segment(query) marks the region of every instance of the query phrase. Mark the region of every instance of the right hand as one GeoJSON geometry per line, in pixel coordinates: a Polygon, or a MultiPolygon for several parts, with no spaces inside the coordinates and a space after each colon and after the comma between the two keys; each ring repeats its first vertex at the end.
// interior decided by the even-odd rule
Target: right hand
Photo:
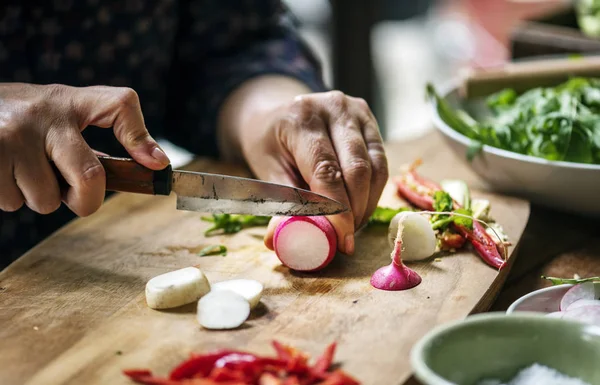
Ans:
{"type": "Polygon", "coordinates": [[[153,170],[161,170],[169,164],[169,159],[150,135],[145,126],[138,97],[133,89],[98,86],[80,88],[62,85],[37,85],[18,83],[0,83],[0,211],[16,211],[24,205],[41,214],[48,214],[58,209],[62,201],[77,215],[86,216],[95,212],[102,204],[105,192],[105,172],[95,153],[87,144],[80,133],[89,125],[106,128],[113,127],[115,136],[136,161],[153,170]],[[61,193],[57,179],[48,161],[52,160],[70,187],[61,193]]]}

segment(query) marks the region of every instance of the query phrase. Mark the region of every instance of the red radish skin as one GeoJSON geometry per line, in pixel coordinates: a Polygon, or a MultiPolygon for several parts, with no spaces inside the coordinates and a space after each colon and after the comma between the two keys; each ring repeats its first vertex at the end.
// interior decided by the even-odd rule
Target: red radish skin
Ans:
{"type": "Polygon", "coordinates": [[[422,280],[420,276],[413,270],[403,264],[401,258],[402,243],[400,225],[399,228],[399,233],[396,238],[396,242],[392,254],[392,261],[390,264],[379,269],[372,275],[370,283],[374,287],[381,290],[392,291],[397,291],[410,289],[420,284],[422,280]]]}
{"type": "Polygon", "coordinates": [[[577,284],[568,290],[564,295],[560,303],[560,310],[563,311],[567,310],[568,307],[575,302],[582,299],[591,300],[595,299],[595,288],[593,282],[587,282],[585,283],[577,284]]]}
{"type": "Polygon", "coordinates": [[[295,216],[286,218],[279,223],[274,232],[273,245],[275,253],[283,265],[295,271],[311,272],[320,270],[326,267],[333,259],[337,250],[337,236],[335,230],[327,218],[322,216],[314,216],[310,217],[300,216],[295,216]]]}

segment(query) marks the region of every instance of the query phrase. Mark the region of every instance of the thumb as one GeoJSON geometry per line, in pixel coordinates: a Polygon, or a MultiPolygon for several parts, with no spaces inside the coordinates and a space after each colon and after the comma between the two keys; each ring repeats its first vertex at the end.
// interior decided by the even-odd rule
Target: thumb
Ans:
{"type": "Polygon", "coordinates": [[[79,116],[79,127],[81,131],[90,125],[106,128],[113,128],[114,134],[117,139],[137,162],[151,169],[160,170],[167,166],[170,162],[167,156],[164,152],[150,135],[146,128],[137,92],[129,88],[98,86],[78,88],[72,101],[79,116]]]}

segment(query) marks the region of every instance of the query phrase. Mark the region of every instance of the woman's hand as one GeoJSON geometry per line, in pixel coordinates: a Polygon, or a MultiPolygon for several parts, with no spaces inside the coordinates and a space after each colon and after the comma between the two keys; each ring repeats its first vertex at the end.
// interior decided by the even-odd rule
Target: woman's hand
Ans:
{"type": "MultiPolygon", "coordinates": [[[[328,217],[337,231],[339,250],[351,255],[354,251],[354,232],[362,225],[366,223],[377,205],[388,178],[387,160],[376,120],[365,100],[348,96],[338,91],[307,94],[294,97],[289,101],[274,103],[277,107],[261,109],[264,113],[247,115],[243,128],[239,130],[239,148],[254,174],[261,179],[306,188],[336,200],[351,208],[351,212],[328,217]]],[[[276,95],[285,92],[285,81],[294,82],[288,79],[280,79],[272,85],[277,90],[270,92],[276,95]]],[[[276,223],[272,221],[265,243],[271,250],[273,231],[276,223]]],[[[264,99],[270,93],[267,78],[259,88],[264,99]]],[[[234,95],[233,104],[239,106],[234,95]]],[[[252,88],[251,84],[244,86],[252,88]]]]}
{"type": "Polygon", "coordinates": [[[96,155],[83,139],[81,131],[89,125],[101,127],[113,127],[115,136],[135,160],[149,168],[159,170],[168,165],[169,160],[149,134],[145,126],[137,94],[131,89],[99,86],[80,88],[61,85],[36,85],[17,83],[0,84],[0,210],[17,211],[24,203],[34,211],[45,214],[55,211],[62,201],[79,216],[86,216],[96,211],[102,203],[105,192],[105,172],[96,155]],[[53,161],[70,187],[62,195],[49,161],[53,161]]]}

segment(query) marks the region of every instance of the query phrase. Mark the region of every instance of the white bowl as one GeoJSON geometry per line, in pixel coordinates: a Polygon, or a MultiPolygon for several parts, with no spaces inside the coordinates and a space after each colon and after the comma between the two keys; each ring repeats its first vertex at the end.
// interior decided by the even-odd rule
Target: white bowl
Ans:
{"type": "MultiPolygon", "coordinates": [[[[497,192],[520,196],[534,203],[563,211],[586,215],[592,217],[600,217],[600,165],[555,161],[515,153],[486,145],[470,163],[465,156],[472,140],[456,131],[445,123],[438,114],[435,102],[433,102],[433,121],[451,148],[484,180],[497,192]]],[[[465,108],[476,117],[481,117],[487,110],[482,100],[466,101],[459,96],[455,85],[451,85],[439,94],[445,98],[453,108],[465,108]]]]}
{"type": "MultiPolygon", "coordinates": [[[[550,313],[560,311],[560,302],[565,293],[574,285],[570,284],[564,284],[562,285],[556,285],[534,291],[523,296],[511,304],[505,313],[510,314],[516,312],[527,312],[550,313]]],[[[600,283],[594,283],[594,286],[597,296],[600,295],[600,283]]]]}

